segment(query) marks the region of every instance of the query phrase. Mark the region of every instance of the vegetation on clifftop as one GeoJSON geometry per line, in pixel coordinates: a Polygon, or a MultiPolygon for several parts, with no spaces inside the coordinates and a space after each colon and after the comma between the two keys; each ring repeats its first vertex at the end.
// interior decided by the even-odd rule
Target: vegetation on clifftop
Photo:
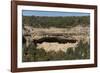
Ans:
{"type": "Polygon", "coordinates": [[[51,17],[43,16],[45,17],[41,16],[23,16],[23,26],[28,25],[29,26],[38,27],[42,28],[41,27],[43,28],[54,27],[60,28],[73,27],[77,25],[88,26],[89,26],[90,22],[90,17],[88,16],[73,16],[67,17],[69,16],[63,17],[51,17]]]}

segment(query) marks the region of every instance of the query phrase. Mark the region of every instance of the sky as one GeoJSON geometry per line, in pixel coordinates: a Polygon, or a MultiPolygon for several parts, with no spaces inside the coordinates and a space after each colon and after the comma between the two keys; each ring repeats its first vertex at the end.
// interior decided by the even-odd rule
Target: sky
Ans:
{"type": "Polygon", "coordinates": [[[25,16],[53,16],[51,17],[60,16],[89,16],[90,14],[91,13],[86,13],[72,12],[65,12],[51,11],[44,11],[30,10],[22,10],[22,15],[25,16]]]}

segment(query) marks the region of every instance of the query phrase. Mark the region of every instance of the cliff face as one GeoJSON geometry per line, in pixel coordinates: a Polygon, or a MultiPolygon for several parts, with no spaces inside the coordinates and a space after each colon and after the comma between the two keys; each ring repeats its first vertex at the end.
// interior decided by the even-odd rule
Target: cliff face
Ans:
{"type": "Polygon", "coordinates": [[[80,40],[84,43],[88,42],[89,44],[89,27],[86,26],[84,27],[77,25],[79,26],[77,26],[70,28],[52,28],[54,27],[46,28],[34,28],[30,26],[24,26],[23,31],[23,35],[26,41],[26,47],[28,47],[30,43],[35,43],[37,48],[40,49],[38,48],[43,48],[47,51],[53,50],[56,51],[60,50],[65,51],[65,49],[70,48],[70,47],[75,48],[80,40]],[[40,44],[39,41],[42,41],[40,44]],[[37,41],[36,43],[33,41],[37,41]],[[75,41],[74,43],[71,41],[75,41]]]}

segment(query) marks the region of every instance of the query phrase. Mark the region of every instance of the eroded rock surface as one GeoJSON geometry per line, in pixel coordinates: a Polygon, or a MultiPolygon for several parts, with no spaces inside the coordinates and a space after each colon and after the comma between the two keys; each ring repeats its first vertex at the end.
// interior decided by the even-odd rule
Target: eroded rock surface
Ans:
{"type": "Polygon", "coordinates": [[[89,27],[75,26],[77,27],[67,28],[52,28],[54,27],[46,28],[34,28],[30,26],[24,26],[23,33],[23,35],[26,40],[26,46],[27,48],[30,43],[35,43],[37,48],[40,49],[38,48],[43,48],[47,51],[48,51],[52,50],[57,51],[61,50],[64,51],[68,48],[72,47],[74,49],[76,47],[80,40],[84,41],[82,42],[84,43],[88,42],[89,44],[89,27]]]}

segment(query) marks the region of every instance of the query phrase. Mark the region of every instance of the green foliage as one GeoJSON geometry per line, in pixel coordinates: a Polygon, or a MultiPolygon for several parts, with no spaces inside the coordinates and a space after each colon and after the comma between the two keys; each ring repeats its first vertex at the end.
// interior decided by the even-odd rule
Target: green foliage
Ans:
{"type": "Polygon", "coordinates": [[[33,45],[35,44],[32,44],[27,48],[28,50],[25,51],[25,47],[23,50],[23,54],[27,51],[28,53],[29,54],[25,57],[24,55],[23,58],[23,62],[27,62],[38,61],[48,61],[63,60],[72,60],[85,59],[89,59],[90,57],[90,47],[89,43],[84,43],[81,41],[80,41],[76,48],[75,49],[74,51],[73,48],[66,48],[68,49],[64,52],[60,50],[56,52],[54,51],[48,51],[48,52],[43,49],[43,48],[38,49],[33,45]]]}
{"type": "Polygon", "coordinates": [[[73,48],[68,48],[65,53],[66,54],[65,57],[66,60],[70,60],[75,59],[75,53],[74,55],[75,51],[74,53],[73,48]]]}
{"type": "Polygon", "coordinates": [[[78,47],[76,47],[75,51],[75,55],[76,55],[78,59],[88,59],[90,56],[90,47],[88,43],[83,44],[83,42],[81,40],[80,43],[79,42],[78,47]]]}
{"type": "Polygon", "coordinates": [[[90,16],[73,16],[67,17],[69,16],[63,17],[48,17],[44,16],[46,17],[40,16],[23,16],[22,20],[23,18],[23,26],[26,25],[32,26],[35,27],[40,27],[44,28],[55,27],[64,28],[76,26],[76,25],[89,26],[90,22],[90,16]]]}

